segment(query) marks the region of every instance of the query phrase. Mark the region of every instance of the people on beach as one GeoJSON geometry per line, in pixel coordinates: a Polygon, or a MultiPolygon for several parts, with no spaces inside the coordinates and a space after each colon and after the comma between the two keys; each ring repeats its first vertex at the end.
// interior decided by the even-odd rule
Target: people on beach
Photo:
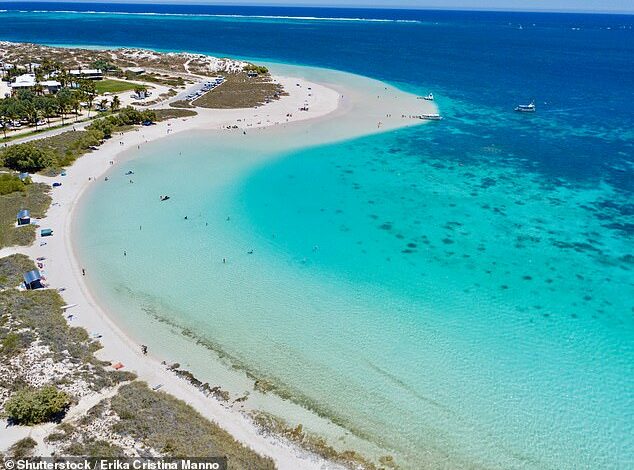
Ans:
{"type": "Polygon", "coordinates": [[[141,350],[143,355],[147,355],[147,353],[148,349],[146,345],[141,345],[141,350]]]}
{"type": "Polygon", "coordinates": [[[86,273],[84,268],[82,268],[82,276],[85,276],[86,273]]]}

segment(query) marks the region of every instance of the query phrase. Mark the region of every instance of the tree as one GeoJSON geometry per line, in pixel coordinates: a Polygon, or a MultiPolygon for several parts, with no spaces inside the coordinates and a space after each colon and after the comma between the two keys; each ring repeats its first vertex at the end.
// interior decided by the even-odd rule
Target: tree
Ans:
{"type": "Polygon", "coordinates": [[[121,103],[119,98],[116,94],[112,99],[111,104],[111,110],[113,111],[117,111],[119,108],[120,110],[121,103]]]}
{"type": "Polygon", "coordinates": [[[103,138],[111,138],[113,130],[113,126],[110,122],[105,119],[97,119],[86,129],[99,131],[102,134],[103,138]]]}
{"type": "Polygon", "coordinates": [[[48,124],[50,127],[50,118],[56,115],[57,107],[57,101],[56,97],[48,95],[50,96],[46,96],[40,97],[39,105],[42,111],[42,115],[46,118],[48,124]]]}
{"type": "Polygon", "coordinates": [[[0,125],[2,128],[4,138],[6,138],[6,131],[8,124],[9,126],[10,118],[8,108],[8,103],[6,99],[0,101],[0,125]]]}
{"type": "Polygon", "coordinates": [[[5,411],[10,418],[18,424],[31,425],[37,424],[52,420],[56,418],[66,410],[70,404],[70,400],[67,394],[53,386],[46,386],[38,389],[23,389],[17,392],[5,403],[4,407],[5,411]]]}
{"type": "Polygon", "coordinates": [[[141,85],[137,85],[134,87],[134,91],[137,96],[141,98],[145,98],[147,95],[147,89],[145,86],[141,85]]]}
{"type": "Polygon", "coordinates": [[[107,109],[107,105],[108,103],[107,99],[101,99],[99,103],[99,110],[105,110],[107,109]]]}
{"type": "Polygon", "coordinates": [[[26,143],[9,146],[0,155],[0,163],[9,168],[17,171],[26,172],[35,172],[53,165],[55,161],[54,153],[51,150],[38,147],[31,143],[26,143]]]}
{"type": "Polygon", "coordinates": [[[64,124],[64,118],[67,111],[71,109],[74,97],[74,92],[67,88],[63,88],[56,94],[57,104],[58,110],[61,115],[62,119],[62,124],[64,124]]]}
{"type": "Polygon", "coordinates": [[[90,117],[90,113],[96,94],[96,88],[95,83],[91,80],[81,80],[80,85],[80,91],[81,95],[85,100],[88,104],[88,117],[90,117]]]}

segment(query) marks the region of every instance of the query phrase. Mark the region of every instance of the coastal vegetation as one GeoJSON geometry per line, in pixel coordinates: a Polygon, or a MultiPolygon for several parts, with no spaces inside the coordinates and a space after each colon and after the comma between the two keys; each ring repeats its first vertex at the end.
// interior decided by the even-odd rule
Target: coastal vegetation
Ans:
{"type": "Polygon", "coordinates": [[[94,121],[82,131],[68,131],[49,137],[21,144],[12,145],[0,152],[0,165],[16,171],[27,172],[35,172],[44,171],[49,174],[53,174],[63,167],[70,165],[79,157],[99,146],[106,139],[111,137],[113,132],[121,132],[127,130],[132,126],[147,122],[154,122],[157,118],[156,112],[151,110],[139,111],[131,107],[126,107],[115,114],[100,118],[94,121]]]}
{"type": "Polygon", "coordinates": [[[193,105],[205,108],[218,108],[222,109],[237,108],[249,108],[262,105],[270,101],[275,100],[286,94],[282,86],[278,83],[273,82],[271,77],[268,73],[250,77],[244,72],[232,74],[225,74],[225,79],[224,83],[211,91],[206,93],[192,102],[193,105]]]}
{"type": "Polygon", "coordinates": [[[12,193],[18,191],[24,192],[27,183],[22,181],[17,175],[8,173],[0,174],[0,196],[12,193]]]}
{"type": "Polygon", "coordinates": [[[155,120],[158,122],[167,120],[171,119],[192,117],[198,114],[196,111],[186,109],[170,108],[166,108],[164,109],[160,109],[154,110],[155,116],[155,120]]]}
{"type": "Polygon", "coordinates": [[[143,381],[133,381],[120,387],[114,397],[103,399],[89,410],[84,416],[70,422],[66,421],[59,425],[46,439],[47,443],[56,447],[60,453],[84,456],[112,457],[142,453],[147,456],[179,457],[185,455],[193,457],[225,456],[230,470],[267,470],[276,468],[272,461],[259,455],[236,440],[216,424],[206,419],[186,403],[164,392],[151,390],[143,381]],[[93,431],[97,425],[101,430],[97,436],[93,431]]]}
{"type": "Polygon", "coordinates": [[[33,425],[53,420],[60,417],[70,405],[70,398],[65,392],[58,390],[55,386],[49,385],[39,388],[25,388],[18,391],[5,403],[4,408],[6,414],[14,423],[24,425],[33,425]]]}
{"type": "Polygon", "coordinates": [[[20,459],[32,456],[33,452],[37,446],[37,442],[31,437],[27,437],[18,441],[9,448],[9,457],[16,459],[20,459]]]}
{"type": "Polygon", "coordinates": [[[51,392],[35,392],[43,386],[55,386],[74,400],[92,391],[96,391],[133,378],[133,374],[107,368],[108,364],[96,359],[93,354],[101,347],[98,341],[90,337],[83,328],[71,327],[64,317],[62,307],[65,303],[57,291],[47,289],[32,291],[14,289],[21,281],[23,273],[37,268],[25,255],[14,255],[0,259],[0,346],[0,406],[6,414],[17,419],[31,419],[25,414],[12,415],[12,413],[24,413],[24,404],[51,398],[51,392]],[[47,365],[57,364],[54,371],[47,370],[47,365]],[[14,397],[18,397],[14,402],[9,401],[14,397]],[[10,402],[9,409],[4,405],[10,402]]]}
{"type": "MultiPolygon", "coordinates": [[[[14,255],[0,258],[0,291],[15,287],[22,282],[22,273],[26,272],[33,269],[33,262],[25,255],[19,253],[14,255]]],[[[9,339],[5,336],[0,343],[0,354],[7,354],[15,351],[16,342],[15,333],[8,333],[9,339]]]]}
{"type": "Polygon", "coordinates": [[[26,208],[29,209],[33,218],[39,218],[44,216],[50,204],[50,186],[40,183],[31,183],[27,182],[23,183],[23,188],[17,190],[12,192],[0,195],[0,248],[11,246],[25,246],[31,244],[35,239],[36,226],[31,224],[17,228],[15,226],[16,216],[19,211],[26,208]]]}

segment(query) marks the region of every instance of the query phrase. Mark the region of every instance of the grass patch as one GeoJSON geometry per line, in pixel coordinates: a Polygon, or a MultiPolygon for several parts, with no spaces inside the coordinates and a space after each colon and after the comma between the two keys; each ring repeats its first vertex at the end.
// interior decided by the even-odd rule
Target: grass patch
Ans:
{"type": "Polygon", "coordinates": [[[216,88],[208,92],[191,103],[195,106],[209,108],[227,109],[240,108],[250,108],[264,104],[269,100],[274,100],[285,94],[283,87],[279,84],[271,82],[271,78],[268,74],[255,77],[249,78],[245,72],[234,74],[226,74],[224,83],[216,88]]]}
{"type": "Polygon", "coordinates": [[[190,117],[197,115],[198,113],[195,111],[184,109],[170,109],[167,108],[163,109],[159,109],[155,110],[156,117],[156,121],[158,122],[167,120],[172,119],[190,117]]]}
{"type": "Polygon", "coordinates": [[[138,85],[134,83],[131,83],[123,81],[110,79],[104,79],[102,80],[95,81],[96,92],[100,94],[109,93],[119,93],[130,90],[134,90],[138,85]]]}
{"type": "Polygon", "coordinates": [[[99,458],[119,458],[126,457],[124,450],[119,446],[115,445],[103,440],[89,439],[85,442],[74,442],[66,448],[66,452],[71,455],[76,456],[99,458]]]}
{"type": "Polygon", "coordinates": [[[36,267],[32,260],[25,255],[20,254],[17,254],[1,258],[0,259],[0,291],[9,288],[13,288],[20,284],[23,281],[22,274],[31,270],[36,269],[36,267]]]}
{"type": "Polygon", "coordinates": [[[196,108],[189,101],[183,100],[177,100],[170,103],[169,102],[169,106],[175,108],[196,108]]]}
{"type": "Polygon", "coordinates": [[[177,77],[164,74],[156,73],[146,73],[141,76],[137,79],[147,82],[155,83],[166,86],[171,87],[183,87],[186,85],[186,81],[181,77],[177,77]]]}
{"type": "Polygon", "coordinates": [[[12,458],[17,459],[21,459],[32,456],[35,449],[38,443],[31,437],[26,437],[14,443],[9,449],[9,454],[12,458]]]}
{"type": "Polygon", "coordinates": [[[17,227],[15,225],[16,217],[18,212],[23,209],[30,209],[32,218],[40,218],[44,216],[51,202],[50,189],[48,185],[41,183],[34,183],[25,185],[25,190],[0,196],[0,248],[11,246],[29,246],[35,239],[36,226],[32,225],[17,227]]]}
{"type": "Polygon", "coordinates": [[[115,431],[120,434],[127,435],[167,455],[176,457],[186,455],[192,457],[215,456],[228,456],[228,469],[275,469],[274,463],[269,459],[263,457],[236,441],[232,436],[217,425],[207,420],[186,403],[162,392],[155,392],[149,389],[145,383],[134,382],[120,387],[118,394],[111,399],[111,407],[121,419],[115,426],[115,431]]]}

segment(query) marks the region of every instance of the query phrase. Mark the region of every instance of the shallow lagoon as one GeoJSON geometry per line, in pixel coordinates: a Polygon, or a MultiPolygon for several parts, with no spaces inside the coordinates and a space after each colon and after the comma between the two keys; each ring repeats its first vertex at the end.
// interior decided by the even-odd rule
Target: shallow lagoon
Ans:
{"type": "MultiPolygon", "coordinates": [[[[605,466],[629,459],[627,445],[618,437],[631,434],[632,389],[624,379],[633,373],[631,306],[631,259],[622,229],[605,229],[606,221],[622,202],[613,187],[555,183],[510,161],[491,164],[500,151],[484,148],[482,160],[451,161],[420,153],[421,139],[433,140],[434,128],[426,126],[278,155],[263,151],[264,140],[196,133],[150,144],[126,165],[135,168],[134,186],[120,172],[90,195],[81,221],[82,253],[102,286],[100,297],[118,310],[124,324],[143,340],[148,320],[156,317],[179,327],[221,353],[224,360],[276,385],[282,393],[408,462],[512,468],[605,466]],[[157,194],[173,195],[168,204],[159,202],[157,194]]],[[[153,349],[182,361],[189,353],[157,337],[148,338],[153,349]]],[[[205,359],[188,359],[197,372],[205,371],[205,359]]]]}

